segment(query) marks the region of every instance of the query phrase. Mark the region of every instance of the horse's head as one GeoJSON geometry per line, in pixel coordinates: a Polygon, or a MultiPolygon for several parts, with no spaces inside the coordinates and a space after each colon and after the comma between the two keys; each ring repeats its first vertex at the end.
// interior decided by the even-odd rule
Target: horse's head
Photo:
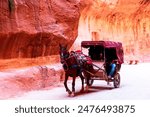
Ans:
{"type": "Polygon", "coordinates": [[[59,54],[60,52],[60,58],[62,65],[64,63],[65,59],[67,59],[69,57],[69,53],[67,49],[67,46],[62,46],[60,43],[59,45],[60,49],[59,54]]]}

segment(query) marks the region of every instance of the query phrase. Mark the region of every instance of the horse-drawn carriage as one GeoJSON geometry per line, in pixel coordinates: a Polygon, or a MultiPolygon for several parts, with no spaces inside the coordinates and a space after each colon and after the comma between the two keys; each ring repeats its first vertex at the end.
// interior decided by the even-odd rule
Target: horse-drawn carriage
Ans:
{"type": "Polygon", "coordinates": [[[115,88],[118,88],[120,85],[120,76],[119,71],[121,67],[121,65],[124,61],[123,60],[123,50],[122,45],[120,42],[106,41],[82,41],[81,44],[81,51],[72,51],[69,53],[67,49],[67,46],[64,46],[60,45],[60,56],[61,62],[65,71],[65,78],[64,85],[66,89],[67,92],[74,95],[75,91],[75,80],[78,75],[81,79],[82,83],[82,87],[81,91],[85,90],[84,89],[84,79],[86,82],[87,86],[91,86],[93,84],[94,80],[105,80],[109,85],[109,82],[113,82],[115,88]],[[69,76],[73,77],[72,88],[72,93],[69,89],[67,85],[67,81],[69,76]],[[111,63],[112,61],[115,65],[113,73],[111,77],[109,77],[109,73],[111,69],[110,64],[113,64],[111,63]]]}
{"type": "Polygon", "coordinates": [[[109,85],[109,82],[113,82],[115,88],[118,88],[120,85],[120,76],[119,72],[121,67],[121,64],[124,62],[123,53],[122,43],[118,42],[108,41],[82,41],[81,46],[83,48],[81,48],[83,52],[87,52],[88,56],[90,56],[92,60],[93,71],[86,71],[89,75],[88,74],[89,80],[89,85],[92,85],[94,80],[105,80],[109,85]],[[114,71],[112,75],[112,77],[108,77],[109,71],[110,73],[111,68],[110,64],[113,64],[110,62],[114,62],[114,64],[116,64],[114,71]]]}

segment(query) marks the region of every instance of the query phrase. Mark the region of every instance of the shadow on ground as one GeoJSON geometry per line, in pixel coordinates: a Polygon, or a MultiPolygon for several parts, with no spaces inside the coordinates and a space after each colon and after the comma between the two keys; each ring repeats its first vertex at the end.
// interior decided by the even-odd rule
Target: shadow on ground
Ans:
{"type": "Polygon", "coordinates": [[[105,91],[108,90],[106,91],[111,90],[115,88],[108,86],[109,87],[101,86],[92,86],[87,90],[89,91],[80,92],[80,91],[75,93],[75,97],[83,95],[91,94],[97,92],[105,91]]]}

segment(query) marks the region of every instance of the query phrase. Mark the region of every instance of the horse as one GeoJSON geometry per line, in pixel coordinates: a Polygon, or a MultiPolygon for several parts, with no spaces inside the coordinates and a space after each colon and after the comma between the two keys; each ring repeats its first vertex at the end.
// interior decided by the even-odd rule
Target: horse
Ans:
{"type": "MultiPolygon", "coordinates": [[[[86,62],[85,63],[80,61],[80,64],[79,61],[78,62],[77,57],[79,57],[79,54],[75,53],[77,52],[72,51],[69,53],[67,49],[67,46],[63,46],[59,44],[60,50],[59,55],[60,53],[60,60],[63,66],[63,68],[65,72],[65,77],[64,84],[66,91],[67,93],[68,91],[69,96],[72,95],[70,96],[75,96],[75,83],[76,77],[80,76],[79,77],[81,78],[82,86],[80,92],[83,92],[84,90],[84,79],[85,79],[82,74],[82,72],[85,72],[84,68],[85,69],[89,68],[84,66],[88,66],[86,62]],[[73,78],[72,85],[72,90],[71,92],[67,85],[68,78],[69,76],[73,78]]],[[[87,83],[87,90],[88,88],[88,81],[87,83]]],[[[91,59],[89,58],[88,58],[89,60],[91,59]]]]}

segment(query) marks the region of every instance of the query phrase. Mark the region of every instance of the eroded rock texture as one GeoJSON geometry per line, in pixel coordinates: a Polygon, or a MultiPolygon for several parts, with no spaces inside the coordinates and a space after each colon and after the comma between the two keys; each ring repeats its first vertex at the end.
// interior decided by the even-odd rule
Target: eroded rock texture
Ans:
{"type": "Polygon", "coordinates": [[[149,59],[150,57],[149,55],[150,51],[150,4],[150,0],[93,0],[92,4],[91,5],[86,7],[81,14],[79,25],[79,34],[74,46],[75,46],[76,49],[77,47],[81,41],[82,40],[109,40],[120,41],[123,43],[125,55],[125,59],[137,59],[141,61],[145,61],[149,59]]]}
{"type": "Polygon", "coordinates": [[[58,43],[68,43],[69,47],[74,43],[73,49],[78,49],[75,47],[79,47],[82,40],[108,40],[121,41],[123,44],[126,57],[133,56],[142,59],[148,55],[150,48],[150,0],[1,0],[0,3],[0,59],[19,58],[31,58],[51,55],[58,54],[58,43]],[[74,44],[75,38],[76,42],[74,44]]]}
{"type": "Polygon", "coordinates": [[[32,58],[42,56],[46,56],[51,55],[58,54],[58,47],[59,43],[68,43],[70,47],[71,46],[77,36],[78,30],[78,25],[80,14],[80,12],[85,5],[83,1],[77,0],[1,0],[0,3],[0,58],[6,58],[4,59],[13,58],[32,58]]]}

